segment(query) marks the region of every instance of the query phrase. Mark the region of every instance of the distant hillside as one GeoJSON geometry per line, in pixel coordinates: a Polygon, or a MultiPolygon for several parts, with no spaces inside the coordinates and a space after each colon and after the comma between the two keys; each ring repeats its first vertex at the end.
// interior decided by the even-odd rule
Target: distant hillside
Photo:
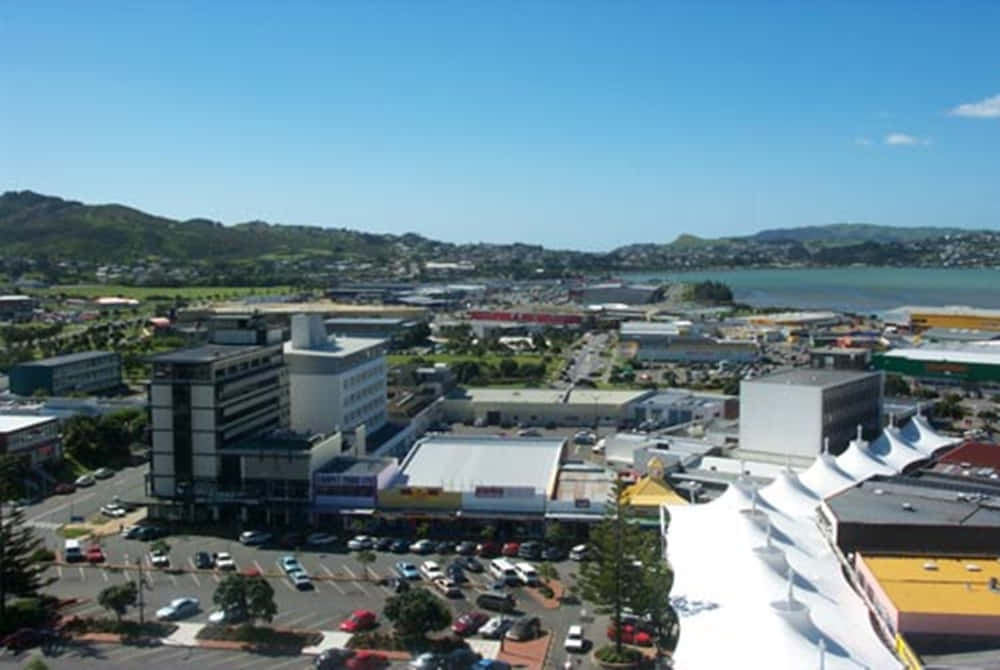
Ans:
{"type": "Polygon", "coordinates": [[[837,223],[833,224],[790,228],[768,229],[743,238],[759,242],[824,242],[831,243],[892,242],[903,242],[921,240],[939,237],[950,234],[967,233],[971,231],[956,228],[936,227],[897,227],[860,223],[837,223]]]}

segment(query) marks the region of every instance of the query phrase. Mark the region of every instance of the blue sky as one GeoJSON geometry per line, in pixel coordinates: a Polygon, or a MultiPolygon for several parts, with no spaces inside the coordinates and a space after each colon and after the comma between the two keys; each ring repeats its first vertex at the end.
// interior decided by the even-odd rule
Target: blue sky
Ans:
{"type": "Polygon", "coordinates": [[[604,249],[631,242],[667,242],[683,232],[712,237],[747,233],[764,228],[856,221],[893,224],[1000,228],[1000,2],[681,2],[514,1],[218,2],[200,1],[81,3],[10,2],[0,4],[0,189],[30,189],[89,202],[120,202],[176,218],[204,216],[230,223],[252,219],[400,233],[410,231],[450,241],[521,241],[563,248],[604,249]]]}

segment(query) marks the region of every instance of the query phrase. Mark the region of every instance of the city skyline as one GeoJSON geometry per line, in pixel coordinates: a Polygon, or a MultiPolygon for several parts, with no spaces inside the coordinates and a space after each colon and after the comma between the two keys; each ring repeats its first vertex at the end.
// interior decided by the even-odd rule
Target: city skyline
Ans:
{"type": "Polygon", "coordinates": [[[983,2],[949,7],[928,3],[888,3],[804,9],[773,3],[715,5],[710,9],[677,3],[485,5],[382,3],[330,5],[182,4],[146,7],[142,13],[106,3],[79,14],[68,4],[9,6],[0,28],[0,86],[16,93],[0,114],[2,190],[29,189],[91,203],[116,202],[179,219],[203,216],[229,223],[251,220],[422,235],[448,241],[530,242],[556,248],[606,250],[630,242],[668,242],[683,232],[712,237],[749,234],[764,229],[842,222],[996,228],[1000,215],[998,149],[1000,145],[1000,84],[992,38],[1000,27],[1000,7],[983,2]]]}

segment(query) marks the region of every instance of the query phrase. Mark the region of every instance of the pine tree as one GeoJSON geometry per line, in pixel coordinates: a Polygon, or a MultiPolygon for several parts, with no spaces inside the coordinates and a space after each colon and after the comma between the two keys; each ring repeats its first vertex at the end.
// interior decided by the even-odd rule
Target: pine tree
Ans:
{"type": "Polygon", "coordinates": [[[35,536],[32,527],[25,525],[23,513],[18,508],[4,518],[0,505],[0,620],[6,616],[6,600],[8,596],[28,597],[37,595],[38,591],[54,581],[44,576],[45,564],[34,560],[34,553],[43,547],[43,541],[35,536]]]}

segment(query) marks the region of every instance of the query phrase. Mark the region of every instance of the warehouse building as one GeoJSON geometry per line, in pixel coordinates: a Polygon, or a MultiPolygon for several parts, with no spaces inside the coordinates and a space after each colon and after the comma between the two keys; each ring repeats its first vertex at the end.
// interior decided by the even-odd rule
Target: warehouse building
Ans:
{"type": "Polygon", "coordinates": [[[62,456],[58,421],[52,417],[5,415],[0,415],[0,455],[15,457],[29,467],[61,461],[62,456]]]}
{"type": "Polygon", "coordinates": [[[339,317],[341,318],[326,319],[324,323],[327,333],[336,336],[343,336],[357,338],[371,338],[385,340],[391,349],[402,345],[409,334],[415,331],[422,321],[398,318],[360,317],[339,317]]]}
{"type": "Polygon", "coordinates": [[[1000,384],[1000,346],[983,344],[949,347],[902,348],[875,355],[872,361],[875,367],[888,373],[893,373],[930,383],[947,384],[970,384],[988,387],[994,387],[1000,384]]]}
{"type": "Polygon", "coordinates": [[[909,316],[909,326],[915,332],[921,332],[933,328],[964,329],[996,331],[1000,331],[1000,310],[975,308],[967,306],[955,306],[933,307],[909,306],[896,310],[909,316]]]}
{"type": "Polygon", "coordinates": [[[741,382],[740,399],[740,449],[744,451],[796,456],[813,458],[828,441],[831,454],[841,454],[861,425],[865,438],[872,438],[881,430],[882,390],[882,373],[842,370],[804,369],[788,370],[741,382]]]}
{"type": "Polygon", "coordinates": [[[506,427],[523,426],[615,426],[631,423],[635,416],[634,408],[637,402],[653,394],[649,391],[606,391],[577,388],[566,390],[538,389],[463,388],[454,391],[444,398],[441,410],[446,421],[506,427]]]}
{"type": "Polygon", "coordinates": [[[91,351],[64,355],[15,365],[10,372],[10,391],[18,395],[29,396],[39,392],[51,396],[69,395],[75,393],[97,393],[118,390],[122,384],[122,372],[120,355],[114,352],[100,351],[91,351]]]}
{"type": "Polygon", "coordinates": [[[663,299],[665,287],[661,285],[637,284],[616,281],[588,285],[569,290],[569,296],[570,300],[587,305],[619,304],[630,305],[640,305],[658,302],[663,299]]]}
{"type": "Polygon", "coordinates": [[[1000,499],[1000,485],[994,481],[971,481],[967,478],[928,472],[908,476],[876,475],[823,501],[820,506],[819,521],[843,553],[857,552],[899,554],[925,554],[929,552],[944,554],[995,554],[1000,542],[1000,507],[993,502],[1000,499]]]}
{"type": "Polygon", "coordinates": [[[701,333],[688,321],[659,322],[629,321],[620,325],[620,346],[625,356],[644,362],[717,362],[721,361],[748,362],[755,360],[759,354],[759,348],[756,342],[749,340],[728,340],[718,339],[701,333]]]}

